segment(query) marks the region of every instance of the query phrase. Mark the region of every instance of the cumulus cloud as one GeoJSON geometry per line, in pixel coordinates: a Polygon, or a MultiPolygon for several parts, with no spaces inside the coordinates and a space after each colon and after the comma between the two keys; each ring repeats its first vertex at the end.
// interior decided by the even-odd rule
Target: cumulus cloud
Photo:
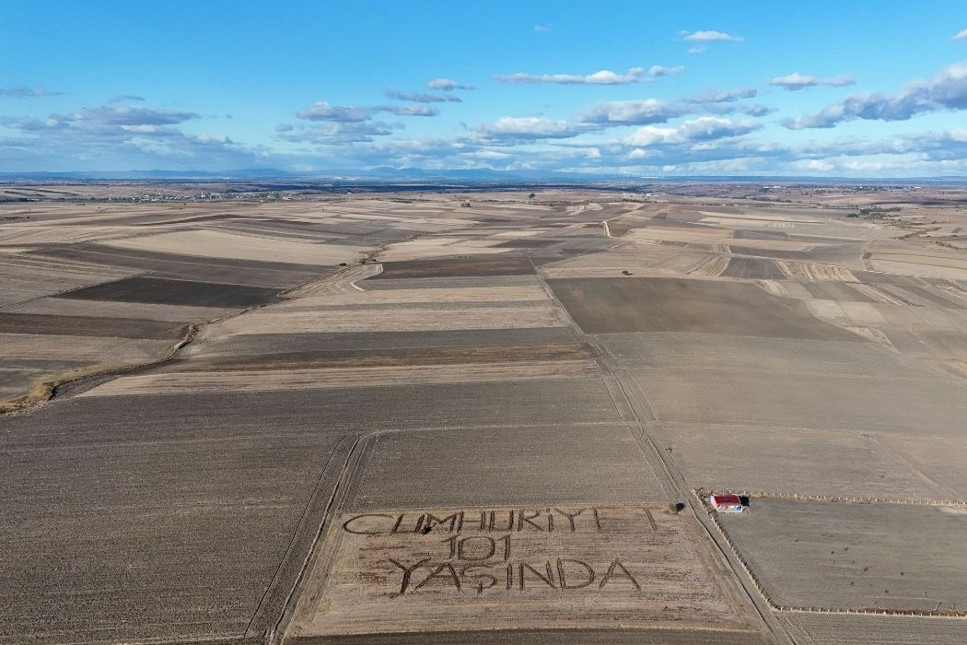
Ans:
{"type": "Polygon", "coordinates": [[[684,31],[679,32],[679,36],[685,41],[701,43],[720,42],[741,42],[745,39],[740,36],[714,30],[705,30],[703,31],[696,31],[692,32],[684,31]]]}
{"type": "Polygon", "coordinates": [[[136,95],[119,95],[111,98],[108,102],[111,103],[144,102],[147,100],[144,97],[136,95]]]}
{"type": "Polygon", "coordinates": [[[503,117],[494,122],[478,126],[474,129],[475,133],[488,140],[511,140],[515,141],[568,138],[573,137],[582,132],[581,127],[562,120],[554,120],[536,117],[503,117]]]}
{"type": "Polygon", "coordinates": [[[320,121],[341,122],[345,123],[354,122],[361,122],[370,119],[372,115],[372,108],[361,106],[332,106],[326,101],[319,101],[311,106],[300,111],[296,114],[299,118],[312,121],[320,121]]]}
{"type": "Polygon", "coordinates": [[[430,117],[439,115],[438,109],[423,105],[334,106],[325,101],[320,101],[309,107],[299,111],[296,115],[302,120],[338,123],[360,123],[368,121],[377,113],[383,112],[395,114],[401,116],[413,116],[430,117]]]}
{"type": "Polygon", "coordinates": [[[789,91],[796,91],[820,85],[834,87],[841,87],[856,84],[852,77],[845,75],[823,79],[810,75],[803,75],[797,72],[787,75],[774,78],[769,82],[770,85],[777,86],[789,91]]]}
{"type": "Polygon", "coordinates": [[[957,41],[967,41],[967,29],[965,29],[956,34],[952,39],[952,40],[957,41]]]}
{"type": "Polygon", "coordinates": [[[727,91],[705,91],[693,97],[685,100],[686,102],[694,104],[702,104],[732,102],[757,96],[757,90],[752,88],[741,88],[727,91]]]}
{"type": "Polygon", "coordinates": [[[750,121],[737,122],[727,119],[712,117],[700,117],[693,120],[684,121],[677,128],[661,128],[653,126],[644,126],[624,139],[623,143],[636,147],[651,146],[658,144],[680,144],[698,141],[706,141],[744,135],[762,127],[750,121]]]}
{"type": "Polygon", "coordinates": [[[459,102],[463,102],[460,97],[450,94],[435,94],[412,92],[402,92],[394,90],[385,90],[383,94],[386,98],[421,103],[459,102]]]}
{"type": "Polygon", "coordinates": [[[62,95],[62,93],[49,90],[39,85],[37,86],[19,86],[4,88],[0,88],[0,97],[17,98],[31,98],[62,95]]]}
{"type": "Polygon", "coordinates": [[[372,109],[375,111],[392,113],[401,116],[415,116],[430,117],[439,115],[439,110],[425,105],[402,105],[400,106],[377,106],[372,109]]]}
{"type": "Polygon", "coordinates": [[[331,121],[308,126],[303,124],[296,126],[285,124],[276,127],[276,139],[287,142],[304,144],[325,145],[350,144],[372,142],[373,138],[387,136],[404,127],[402,124],[392,124],[376,121],[331,121]]]}
{"type": "Polygon", "coordinates": [[[261,148],[246,146],[220,134],[187,134],[175,126],[201,118],[199,114],[187,111],[108,104],[67,113],[54,113],[42,118],[26,117],[0,117],[0,124],[17,131],[19,136],[0,142],[0,167],[41,169],[53,164],[74,163],[75,167],[112,169],[153,167],[238,168],[257,163],[263,152],[261,148]]]}
{"type": "Polygon", "coordinates": [[[498,75],[494,78],[501,82],[515,84],[544,84],[548,83],[570,85],[616,85],[646,82],[658,77],[681,73],[684,69],[684,66],[667,67],[655,65],[647,70],[641,67],[633,67],[623,74],[609,70],[602,70],[586,75],[564,74],[540,74],[519,73],[508,75],[498,75]]]}
{"type": "Polygon", "coordinates": [[[580,121],[587,124],[612,125],[645,125],[666,122],[671,119],[687,113],[689,109],[683,106],[655,99],[636,100],[601,102],[593,106],[580,116],[580,121]]]}
{"type": "Polygon", "coordinates": [[[438,78],[427,82],[427,88],[431,89],[444,91],[463,90],[473,90],[474,86],[468,84],[460,83],[454,80],[445,78],[438,78]]]}
{"type": "Polygon", "coordinates": [[[858,119],[888,121],[907,120],[919,114],[945,110],[967,110],[967,64],[951,65],[939,75],[931,80],[913,82],[895,94],[869,93],[851,95],[815,114],[805,115],[782,122],[789,129],[830,128],[840,123],[858,119]]]}

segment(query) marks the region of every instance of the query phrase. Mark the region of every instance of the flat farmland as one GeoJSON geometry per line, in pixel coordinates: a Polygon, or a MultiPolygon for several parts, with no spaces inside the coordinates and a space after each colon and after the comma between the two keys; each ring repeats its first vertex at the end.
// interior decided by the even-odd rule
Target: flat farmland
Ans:
{"type": "Polygon", "coordinates": [[[688,481],[696,487],[716,491],[762,492],[768,494],[827,496],[915,500],[920,501],[948,501],[961,499],[956,493],[922,475],[921,471],[906,460],[909,453],[905,450],[902,457],[879,439],[864,433],[808,430],[789,431],[758,427],[700,428],[685,426],[664,428],[655,433],[662,445],[673,451],[676,462],[688,481]]]}
{"type": "MultiPolygon", "coordinates": [[[[967,280],[957,277],[956,216],[947,205],[908,220],[848,218],[846,206],[871,197],[847,187],[755,189],[668,181],[659,193],[590,189],[447,191],[279,187],[283,200],[241,187],[222,203],[27,202],[1,205],[0,267],[9,289],[0,290],[0,392],[12,399],[40,380],[64,374],[51,399],[0,417],[0,579],[0,641],[20,643],[198,643],[527,642],[659,643],[962,642],[963,617],[839,615],[812,609],[958,613],[964,606],[967,471],[963,466],[967,389],[967,280]],[[714,517],[694,493],[699,489],[753,494],[741,515],[714,517]]],[[[59,187],[56,195],[102,195],[108,186],[59,187]]],[[[130,197],[144,188],[110,187],[130,197]]],[[[185,194],[217,190],[191,184],[185,194]]]]}
{"type": "Polygon", "coordinates": [[[777,298],[750,284],[657,278],[630,278],[549,280],[548,284],[576,323],[588,334],[671,331],[788,338],[839,340],[851,339],[850,333],[814,319],[801,303],[777,298]]]}
{"type": "Polygon", "coordinates": [[[383,262],[383,272],[376,278],[383,280],[405,278],[451,277],[526,275],[533,272],[533,268],[525,258],[516,255],[506,258],[448,259],[383,262]]]}
{"type": "Polygon", "coordinates": [[[967,638],[967,621],[960,619],[942,619],[908,616],[849,615],[796,613],[780,615],[780,621],[799,642],[821,645],[848,645],[859,642],[895,645],[939,645],[964,642],[967,638]]]}
{"type": "Polygon", "coordinates": [[[62,293],[60,297],[73,299],[114,301],[210,307],[247,307],[267,302],[277,295],[278,290],[270,288],[184,280],[174,280],[158,278],[135,277],[62,293]]]}
{"type": "Polygon", "coordinates": [[[255,424],[236,396],[222,397],[226,404],[197,407],[191,397],[177,401],[160,397],[137,404],[127,399],[80,407],[70,401],[5,421],[0,458],[0,492],[4,501],[0,576],[7,582],[0,591],[0,641],[36,643],[141,641],[160,638],[179,641],[237,638],[263,630],[286,593],[275,577],[297,563],[309,547],[309,535],[297,532],[304,515],[318,517],[323,505],[315,506],[313,491],[326,475],[330,458],[346,435],[279,408],[271,421],[261,417],[255,424]]]}
{"type": "Polygon", "coordinates": [[[496,504],[511,497],[521,504],[540,505],[551,499],[572,504],[627,504],[640,503],[663,507],[668,502],[647,459],[628,428],[611,425],[563,425],[556,426],[478,428],[472,431],[420,431],[380,434],[372,440],[346,507],[360,511],[389,508],[402,509],[496,504]],[[407,481],[407,486],[394,486],[399,481],[407,481]]]}
{"type": "Polygon", "coordinates": [[[146,319],[118,318],[102,318],[90,316],[70,316],[26,313],[0,313],[0,333],[17,333],[23,331],[32,334],[62,336],[96,336],[153,339],[177,338],[183,330],[183,326],[169,322],[146,319]]]}
{"type": "Polygon", "coordinates": [[[967,538],[967,511],[962,507],[812,502],[762,498],[753,500],[749,512],[734,516],[722,515],[719,520],[774,603],[780,606],[836,610],[855,609],[905,610],[918,612],[961,613],[967,605],[967,591],[961,583],[967,573],[967,556],[961,547],[967,538]]]}

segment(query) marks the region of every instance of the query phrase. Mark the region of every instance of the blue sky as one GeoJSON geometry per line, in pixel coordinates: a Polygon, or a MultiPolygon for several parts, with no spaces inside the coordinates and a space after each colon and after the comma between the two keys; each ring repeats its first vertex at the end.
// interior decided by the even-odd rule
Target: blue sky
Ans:
{"type": "Polygon", "coordinates": [[[882,177],[967,175],[967,4],[962,1],[761,3],[687,2],[279,2],[54,2],[5,0],[0,7],[0,172],[156,169],[217,171],[264,167],[336,175],[360,175],[373,168],[532,170],[547,172],[621,173],[629,176],[751,174],[882,177]]]}

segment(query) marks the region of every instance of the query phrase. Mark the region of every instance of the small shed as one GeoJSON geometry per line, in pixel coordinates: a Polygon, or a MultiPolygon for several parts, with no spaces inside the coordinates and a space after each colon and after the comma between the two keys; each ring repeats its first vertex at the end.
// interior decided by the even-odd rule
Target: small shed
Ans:
{"type": "Polygon", "coordinates": [[[733,494],[720,494],[718,495],[712,495],[707,498],[709,503],[717,512],[728,512],[733,513],[742,512],[744,508],[740,497],[733,494]]]}

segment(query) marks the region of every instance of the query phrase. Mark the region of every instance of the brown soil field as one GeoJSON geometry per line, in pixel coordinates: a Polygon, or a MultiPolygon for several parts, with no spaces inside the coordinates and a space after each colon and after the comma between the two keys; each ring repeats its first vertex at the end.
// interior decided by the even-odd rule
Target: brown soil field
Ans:
{"type": "Polygon", "coordinates": [[[312,279],[327,271],[326,267],[317,267],[281,262],[262,262],[221,258],[197,257],[177,254],[113,248],[95,244],[84,244],[38,250],[31,254],[45,257],[61,262],[72,259],[93,263],[106,268],[113,267],[130,269],[139,273],[149,272],[158,277],[191,280],[203,277],[209,281],[263,287],[287,287],[312,279]]]}
{"type": "Polygon", "coordinates": [[[855,643],[873,643],[895,645],[946,645],[967,641],[967,621],[960,619],[942,619],[906,616],[849,615],[835,614],[792,613],[780,615],[780,620],[798,642],[820,645],[851,645],[855,643]]]}
{"type": "Polygon", "coordinates": [[[732,257],[729,261],[727,268],[720,275],[727,277],[749,279],[783,280],[786,276],[771,260],[757,258],[732,257]]]}
{"type": "Polygon", "coordinates": [[[217,358],[197,358],[179,369],[186,371],[197,371],[241,369],[260,370],[266,369],[344,367],[385,367],[392,366],[466,364],[512,362],[528,363],[536,362],[586,360],[592,357],[588,347],[577,343],[529,345],[480,345],[469,347],[396,347],[298,352],[294,351],[276,354],[260,354],[241,357],[217,358]]]}
{"type": "Polygon", "coordinates": [[[265,303],[273,299],[279,293],[276,289],[228,284],[154,278],[135,277],[62,293],[58,297],[87,300],[98,300],[211,307],[246,307],[265,303]]]}
{"type": "Polygon", "coordinates": [[[585,279],[549,280],[549,284],[570,315],[585,332],[589,334],[666,331],[712,333],[745,336],[837,340],[851,340],[851,334],[814,319],[803,305],[774,297],[751,284],[723,283],[712,284],[705,281],[655,278],[628,278],[624,279],[585,279]]]}
{"type": "Polygon", "coordinates": [[[495,259],[481,258],[471,260],[455,259],[399,261],[383,263],[383,272],[375,278],[379,280],[405,278],[417,278],[440,277],[525,275],[533,272],[533,268],[527,260],[517,256],[495,259]]]}
{"type": "Polygon", "coordinates": [[[20,313],[0,313],[0,333],[23,333],[43,335],[78,336],[97,336],[150,339],[173,339],[182,335],[185,326],[162,321],[121,318],[107,318],[20,313]]]}
{"type": "Polygon", "coordinates": [[[538,420],[536,427],[479,428],[472,431],[422,431],[382,434],[372,441],[347,503],[348,508],[361,511],[390,508],[406,509],[442,506],[494,505],[511,495],[521,503],[540,505],[552,499],[575,504],[627,504],[644,503],[663,507],[668,501],[631,431],[623,426],[578,425],[542,426],[538,420]],[[395,486],[398,481],[410,482],[405,486],[395,486]]]}
{"type": "Polygon", "coordinates": [[[967,605],[967,591],[961,583],[967,573],[967,556],[961,548],[967,538],[967,508],[887,504],[826,503],[763,498],[752,500],[749,512],[734,516],[720,516],[719,520],[776,606],[838,610],[903,610],[921,612],[962,613],[967,605]]]}

